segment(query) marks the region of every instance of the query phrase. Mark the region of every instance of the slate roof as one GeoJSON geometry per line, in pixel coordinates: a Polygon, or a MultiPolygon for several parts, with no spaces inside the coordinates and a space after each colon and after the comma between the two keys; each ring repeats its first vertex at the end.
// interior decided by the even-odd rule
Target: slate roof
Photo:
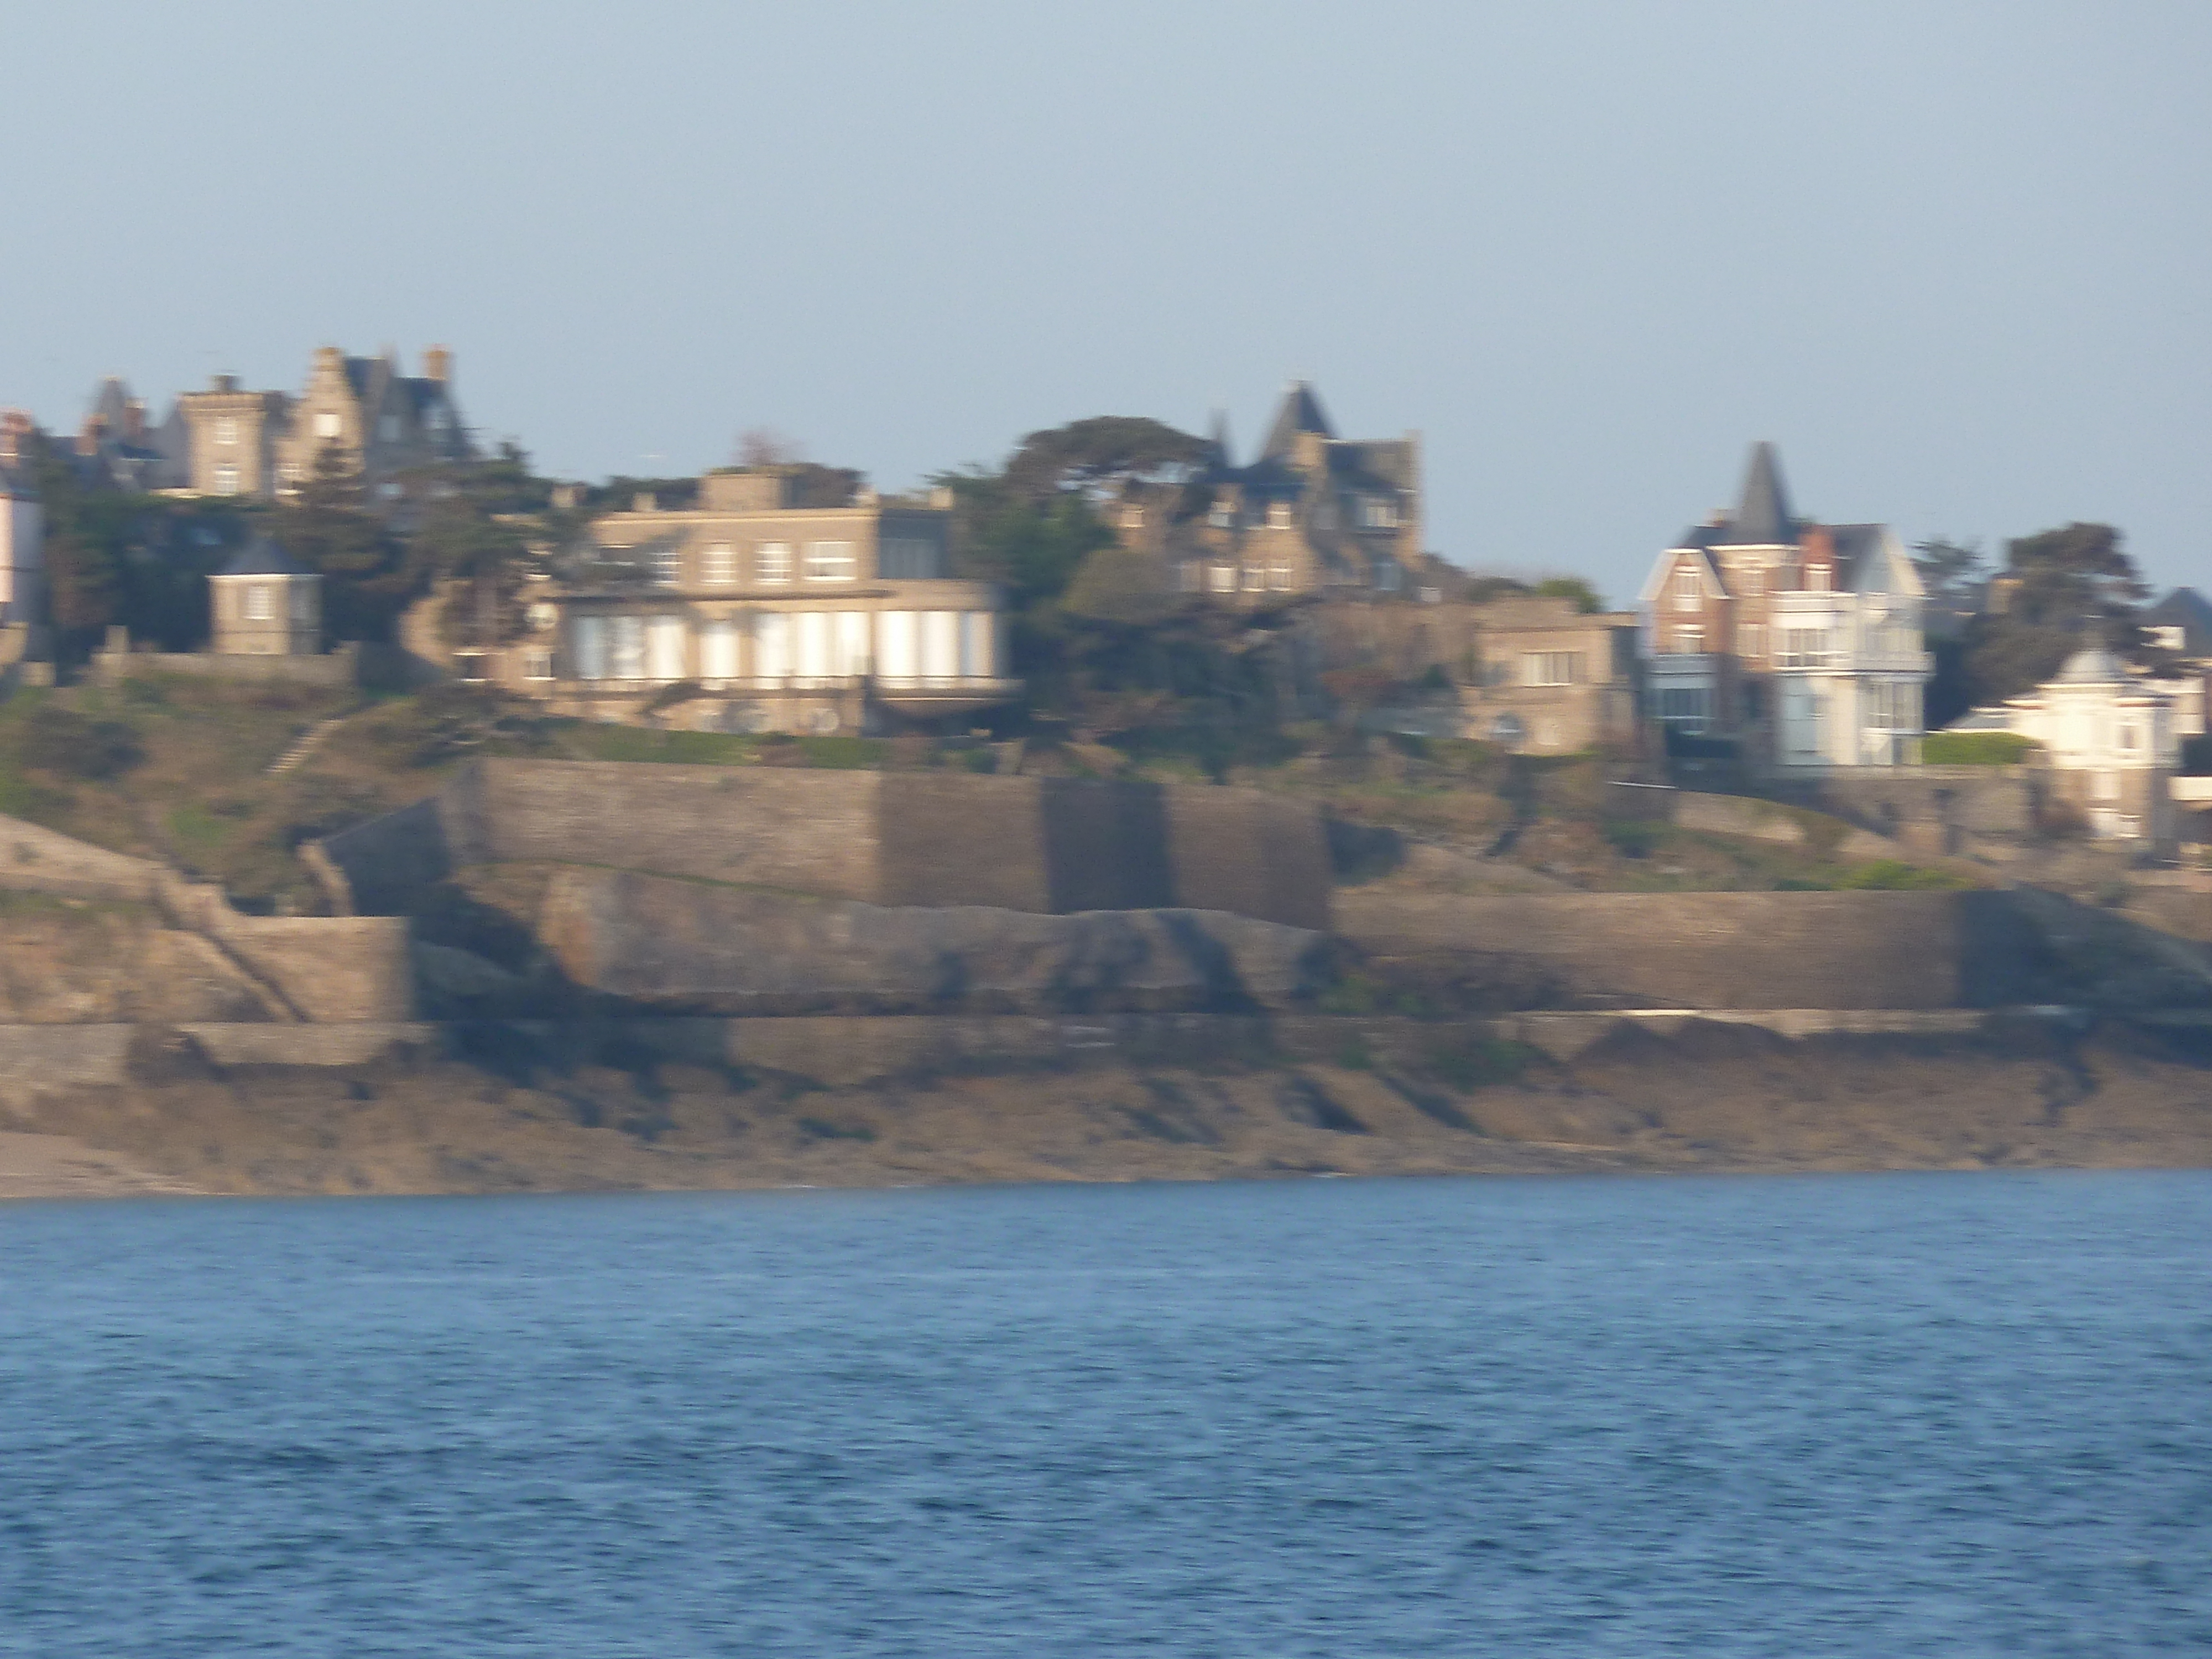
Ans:
{"type": "Polygon", "coordinates": [[[1301,433],[1316,434],[1326,439],[1334,439],[1335,433],[1309,382],[1293,381],[1285,394],[1261,453],[1261,459],[1287,457],[1294,447],[1295,437],[1301,433]]]}

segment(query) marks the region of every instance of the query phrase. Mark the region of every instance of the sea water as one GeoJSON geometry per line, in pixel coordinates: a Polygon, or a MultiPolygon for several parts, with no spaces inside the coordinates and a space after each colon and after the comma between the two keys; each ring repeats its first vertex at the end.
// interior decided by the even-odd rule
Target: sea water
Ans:
{"type": "Polygon", "coordinates": [[[1899,1656],[2212,1654],[2212,1176],[2197,1174],[1981,1174],[1776,1179],[1462,1180],[514,1199],[173,1201],[0,1206],[0,1653],[46,1656],[1899,1656]]]}

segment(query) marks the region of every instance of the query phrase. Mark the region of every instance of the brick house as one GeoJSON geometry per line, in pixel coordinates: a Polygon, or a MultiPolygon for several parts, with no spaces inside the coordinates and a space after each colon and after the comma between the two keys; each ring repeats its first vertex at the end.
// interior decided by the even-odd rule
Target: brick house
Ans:
{"type": "Polygon", "coordinates": [[[1812,770],[1915,763],[1923,727],[1923,692],[1934,665],[1923,645],[1923,590],[1905,548],[1887,525],[1823,525],[1793,515],[1772,445],[1754,445],[1737,506],[1693,528],[1657,558],[1641,594],[1650,710],[1666,726],[1688,733],[1738,738],[1750,759],[1782,769],[1812,770]]]}

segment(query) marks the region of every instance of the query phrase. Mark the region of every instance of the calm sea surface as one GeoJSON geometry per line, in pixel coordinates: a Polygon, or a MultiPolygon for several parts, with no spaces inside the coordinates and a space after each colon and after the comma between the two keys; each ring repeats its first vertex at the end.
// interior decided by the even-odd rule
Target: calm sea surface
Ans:
{"type": "Polygon", "coordinates": [[[2212,1654],[2212,1175],[2062,1175],[1638,1181],[1501,1180],[553,1199],[0,1206],[0,1652],[44,1656],[789,1656],[2052,1655],[2212,1654]]]}

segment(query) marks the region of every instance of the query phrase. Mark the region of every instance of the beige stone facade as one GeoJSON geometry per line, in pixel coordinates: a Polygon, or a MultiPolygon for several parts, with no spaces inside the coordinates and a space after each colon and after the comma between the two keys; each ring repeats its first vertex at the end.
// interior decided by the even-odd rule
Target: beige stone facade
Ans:
{"type": "Polygon", "coordinates": [[[263,536],[240,552],[221,572],[210,576],[211,653],[219,656],[313,656],[320,653],[322,642],[321,578],[300,568],[271,540],[263,536]]]}
{"type": "Polygon", "coordinates": [[[406,376],[392,352],[371,358],[349,356],[337,347],[323,347],[313,356],[306,388],[295,398],[283,392],[242,391],[233,376],[216,376],[208,391],[182,394],[177,404],[187,432],[185,491],[195,495],[269,498],[295,487],[313,472],[319,454],[331,448],[366,477],[382,497],[397,499],[397,476],[429,465],[466,460],[473,450],[452,391],[453,354],[437,346],[424,352],[421,375],[406,376]]]}
{"type": "Polygon", "coordinates": [[[592,521],[583,545],[556,556],[526,598],[526,632],[512,645],[463,658],[443,641],[443,595],[417,608],[404,627],[408,648],[468,678],[491,681],[580,717],[711,730],[859,732],[966,714],[1013,699],[1021,688],[1006,675],[1003,600],[994,584],[950,578],[949,512],[930,504],[860,493],[842,507],[794,507],[792,474],[768,469],[708,474],[695,507],[664,511],[645,501],[592,521]]]}
{"type": "Polygon", "coordinates": [[[1420,442],[1416,434],[1393,440],[1340,440],[1310,386],[1297,381],[1290,387],[1261,453],[1249,466],[1232,465],[1224,439],[1216,438],[1212,461],[1187,481],[1134,483],[1104,509],[1122,548],[1152,560],[1163,586],[1253,603],[1334,589],[1409,593],[1423,566],[1420,442]]]}
{"type": "Polygon", "coordinates": [[[1638,741],[1637,618],[1623,613],[1583,614],[1565,599],[1528,597],[1405,605],[1339,604],[1322,606],[1311,619],[1332,661],[1369,666],[1407,684],[1431,675],[1446,684],[1378,713],[1373,723],[1411,734],[1475,738],[1522,753],[1559,754],[1632,746],[1638,741]]]}

